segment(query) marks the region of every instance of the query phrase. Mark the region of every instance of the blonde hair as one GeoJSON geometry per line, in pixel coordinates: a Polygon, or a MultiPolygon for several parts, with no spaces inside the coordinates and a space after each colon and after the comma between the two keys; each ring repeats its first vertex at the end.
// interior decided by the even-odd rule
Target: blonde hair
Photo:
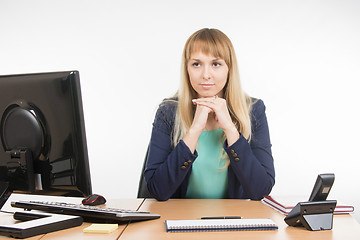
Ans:
{"type": "Polygon", "coordinates": [[[183,49],[181,68],[181,81],[179,90],[175,95],[178,99],[178,106],[175,120],[175,124],[172,136],[172,145],[176,146],[178,143],[185,135],[190,128],[193,120],[196,109],[191,100],[197,98],[197,94],[191,85],[187,68],[188,62],[192,54],[200,51],[204,54],[211,55],[217,58],[223,59],[226,63],[229,69],[228,78],[224,88],[224,98],[227,104],[229,112],[233,122],[240,133],[249,141],[251,137],[251,121],[250,117],[251,105],[251,98],[244,93],[241,86],[238,67],[235,52],[232,44],[229,38],[224,33],[219,30],[215,29],[204,28],[192,34],[188,39],[183,49]]]}

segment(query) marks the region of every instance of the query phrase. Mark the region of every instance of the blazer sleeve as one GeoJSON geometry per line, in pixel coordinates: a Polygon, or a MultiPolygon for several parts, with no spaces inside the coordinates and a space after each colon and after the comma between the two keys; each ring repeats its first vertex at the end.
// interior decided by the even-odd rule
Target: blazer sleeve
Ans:
{"type": "Polygon", "coordinates": [[[265,195],[269,194],[275,182],[275,174],[274,163],[271,150],[271,145],[267,120],[265,112],[265,106],[262,100],[257,100],[252,107],[252,135],[250,143],[241,135],[239,139],[234,144],[228,147],[225,141],[224,148],[230,159],[229,174],[229,180],[231,179],[230,174],[236,175],[233,180],[238,183],[229,183],[229,195],[234,195],[233,197],[241,196],[255,200],[260,200],[265,195]],[[233,189],[231,193],[230,185],[236,186],[239,189],[233,189]],[[233,192],[239,192],[237,194],[233,192]]]}
{"type": "Polygon", "coordinates": [[[171,135],[173,127],[176,108],[172,106],[174,103],[163,104],[160,105],[157,111],[153,125],[146,167],[144,174],[149,192],[158,200],[167,200],[174,195],[174,194],[182,184],[187,184],[183,182],[191,171],[191,167],[197,156],[197,151],[193,154],[187,146],[181,139],[174,149],[171,145],[171,135]]]}

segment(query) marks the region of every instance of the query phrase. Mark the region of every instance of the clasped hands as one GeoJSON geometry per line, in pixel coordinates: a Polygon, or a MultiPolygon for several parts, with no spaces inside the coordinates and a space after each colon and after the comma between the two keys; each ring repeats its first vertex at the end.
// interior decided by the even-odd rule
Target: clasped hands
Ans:
{"type": "MultiPolygon", "coordinates": [[[[211,117],[211,113],[215,113],[213,115],[214,119],[217,123],[219,128],[223,129],[224,132],[228,140],[228,144],[231,144],[239,138],[239,134],[231,118],[227,105],[226,100],[217,96],[212,97],[204,97],[191,100],[196,106],[195,116],[194,117],[192,127],[202,131],[204,130],[209,117],[211,117]]],[[[211,121],[213,119],[209,119],[211,121]]]]}

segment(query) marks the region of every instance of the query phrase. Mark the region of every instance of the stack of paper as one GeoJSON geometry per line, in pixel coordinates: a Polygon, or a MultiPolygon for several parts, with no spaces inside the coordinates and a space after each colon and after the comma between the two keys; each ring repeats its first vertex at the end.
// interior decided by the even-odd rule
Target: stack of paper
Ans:
{"type": "MultiPolygon", "coordinates": [[[[297,200],[293,198],[287,198],[289,197],[283,198],[279,196],[272,197],[274,196],[265,196],[262,200],[263,203],[267,205],[285,215],[289,215],[288,214],[298,202],[303,202],[307,201],[300,198],[297,200]]],[[[343,205],[337,205],[335,209],[334,214],[342,214],[354,212],[354,208],[353,206],[343,205]]]]}

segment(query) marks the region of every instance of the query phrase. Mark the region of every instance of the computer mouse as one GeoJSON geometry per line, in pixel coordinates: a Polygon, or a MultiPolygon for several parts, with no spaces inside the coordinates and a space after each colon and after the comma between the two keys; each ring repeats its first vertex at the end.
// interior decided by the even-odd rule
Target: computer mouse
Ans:
{"type": "Polygon", "coordinates": [[[106,199],[102,196],[97,194],[93,194],[87,197],[82,200],[82,204],[87,205],[93,206],[98,205],[100,205],[106,203],[106,199]]]}

